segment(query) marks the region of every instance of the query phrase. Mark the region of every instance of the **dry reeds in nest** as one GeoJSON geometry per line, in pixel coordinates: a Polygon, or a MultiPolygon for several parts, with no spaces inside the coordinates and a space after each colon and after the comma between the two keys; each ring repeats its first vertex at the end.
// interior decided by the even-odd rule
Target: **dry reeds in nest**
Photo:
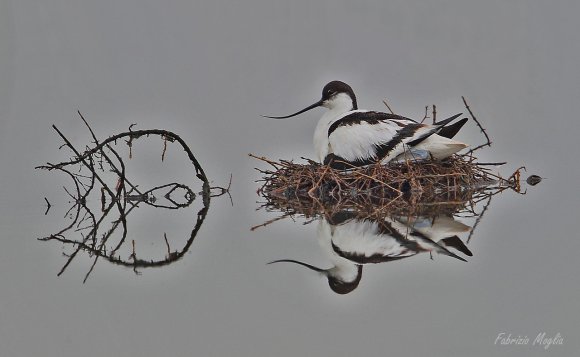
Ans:
{"type": "Polygon", "coordinates": [[[515,183],[514,176],[508,180],[492,173],[483,165],[478,164],[473,156],[465,155],[455,155],[443,161],[407,161],[385,165],[377,164],[345,170],[339,170],[307,160],[307,164],[300,164],[289,161],[274,161],[261,157],[249,155],[271,165],[273,170],[258,169],[263,175],[263,184],[258,192],[267,198],[294,199],[316,199],[323,202],[341,202],[347,200],[354,200],[363,203],[379,203],[397,198],[404,195],[418,197],[425,201],[433,201],[443,197],[447,200],[451,197],[462,198],[465,192],[475,190],[491,185],[512,187],[515,183]]]}

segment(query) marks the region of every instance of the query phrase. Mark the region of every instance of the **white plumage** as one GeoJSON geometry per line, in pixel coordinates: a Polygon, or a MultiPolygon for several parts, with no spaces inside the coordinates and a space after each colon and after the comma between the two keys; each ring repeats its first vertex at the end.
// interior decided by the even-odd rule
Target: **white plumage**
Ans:
{"type": "Polygon", "coordinates": [[[318,160],[322,163],[347,163],[347,166],[361,166],[374,163],[378,161],[385,163],[401,158],[413,157],[413,152],[426,151],[432,159],[442,160],[468,146],[463,143],[451,139],[468,119],[462,119],[451,125],[447,125],[460,115],[457,115],[433,125],[421,124],[411,119],[392,114],[365,110],[358,110],[356,98],[351,87],[341,81],[334,81],[329,83],[324,87],[321,100],[306,108],[294,114],[281,117],[268,117],[278,119],[289,118],[319,106],[329,109],[322,117],[317,124],[314,135],[314,145],[318,160]]]}

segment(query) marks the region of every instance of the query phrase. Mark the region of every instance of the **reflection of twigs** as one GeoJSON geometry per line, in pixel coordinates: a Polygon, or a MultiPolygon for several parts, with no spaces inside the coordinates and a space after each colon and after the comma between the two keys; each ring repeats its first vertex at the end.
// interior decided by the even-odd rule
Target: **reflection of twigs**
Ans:
{"type": "MultiPolygon", "coordinates": [[[[197,214],[197,221],[184,247],[179,252],[174,252],[167,258],[160,260],[150,260],[136,259],[132,262],[128,262],[111,255],[102,255],[104,259],[105,259],[112,263],[119,265],[130,267],[161,267],[172,263],[181,259],[190,248],[207,214],[209,206],[204,206],[197,214]]],[[[103,254],[97,251],[96,254],[103,254]]]]}
{"type": "Polygon", "coordinates": [[[223,195],[226,194],[229,196],[231,203],[232,207],[233,205],[233,200],[230,191],[232,180],[233,175],[231,173],[230,176],[229,182],[227,188],[219,187],[221,186],[216,186],[210,187],[210,193],[212,189],[213,190],[217,190],[220,192],[216,193],[213,193],[209,196],[214,197],[218,197],[223,195]]]}
{"type": "MultiPolygon", "coordinates": [[[[71,244],[76,247],[75,251],[68,257],[67,261],[57,275],[60,276],[70,264],[80,250],[84,250],[95,256],[94,257],[92,264],[83,281],[86,281],[92,272],[99,258],[103,258],[110,262],[120,265],[132,267],[138,274],[137,267],[157,267],[166,265],[181,259],[189,249],[207,213],[209,206],[204,206],[198,213],[197,221],[193,229],[187,242],[181,251],[172,253],[163,259],[158,261],[141,259],[136,256],[132,257],[131,262],[125,261],[120,257],[116,256],[117,251],[123,243],[127,235],[126,218],[129,212],[137,206],[133,206],[126,212],[119,211],[120,218],[115,220],[112,226],[107,232],[103,234],[98,245],[94,240],[92,245],[87,242],[92,238],[96,238],[98,232],[105,219],[110,213],[113,207],[121,208],[121,201],[117,200],[109,203],[99,220],[89,227],[90,231],[79,241],[65,238],[63,234],[73,226],[78,218],[76,218],[70,226],[58,233],[45,238],[38,238],[41,240],[56,240],[66,244],[71,244]],[[109,251],[104,247],[107,241],[117,229],[120,224],[123,228],[122,236],[116,247],[109,251]]],[[[82,203],[82,209],[88,210],[88,207],[82,203]]],[[[80,210],[81,204],[77,203],[76,205],[80,210]]]]}
{"type": "Polygon", "coordinates": [[[48,215],[47,214],[51,207],[51,205],[47,198],[45,196],[44,199],[46,201],[47,205],[46,211],[45,211],[44,215],[48,215]]]}
{"type": "Polygon", "coordinates": [[[187,186],[182,184],[176,183],[170,183],[151,188],[140,195],[143,199],[141,200],[148,205],[159,208],[176,209],[183,208],[188,206],[194,201],[195,197],[195,193],[187,186]],[[166,205],[158,204],[151,200],[146,199],[155,192],[168,187],[172,187],[164,196],[168,201],[172,203],[172,206],[166,205]],[[184,196],[186,200],[184,203],[179,203],[171,198],[171,194],[179,188],[185,191],[184,196]]]}
{"type": "MultiPolygon", "coordinates": [[[[80,214],[80,203],[82,203],[82,201],[77,200],[73,206],[67,211],[67,215],[75,206],[77,208],[74,219],[73,219],[72,223],[60,231],[52,235],[51,237],[59,237],[63,235],[64,233],[74,227],[75,223],[78,218],[80,214]]],[[[65,169],[61,168],[59,170],[65,173],[70,176],[73,180],[75,184],[75,188],[77,192],[77,195],[81,195],[79,186],[74,175],[69,171],[65,169]]]]}
{"type": "Polygon", "coordinates": [[[469,243],[475,231],[475,230],[483,217],[483,216],[487,210],[491,202],[493,195],[489,195],[487,203],[486,203],[481,211],[477,217],[473,226],[470,232],[466,241],[468,243],[469,243]]]}
{"type": "Polygon", "coordinates": [[[289,211],[279,216],[269,220],[261,224],[251,227],[250,230],[253,231],[259,228],[267,226],[277,221],[282,220],[286,218],[295,214],[295,212],[289,211]]]}
{"type": "MultiPolygon", "coordinates": [[[[96,236],[97,229],[101,222],[103,221],[107,214],[113,206],[113,201],[106,210],[98,222],[95,222],[94,228],[92,227],[90,232],[85,236],[81,244],[78,244],[80,242],[72,241],[77,245],[77,249],[69,256],[69,258],[65,264],[61,269],[57,275],[58,276],[64,273],[64,272],[69,265],[81,249],[84,244],[94,235],[96,236]]],[[[59,239],[53,235],[47,238],[42,238],[39,240],[47,240],[56,239],[62,242],[69,241],[65,239],[59,239]]],[[[88,210],[88,208],[83,203],[83,208],[88,210]]],[[[92,241],[96,243],[96,240],[92,241]]],[[[80,210],[80,205],[79,208],[80,210]]],[[[74,221],[73,224],[74,226],[74,221]]]]}
{"type": "Polygon", "coordinates": [[[164,161],[165,156],[167,148],[167,141],[168,141],[167,137],[163,136],[163,149],[161,159],[161,161],[164,161]]]}
{"type": "Polygon", "coordinates": [[[168,241],[166,233],[164,231],[164,239],[166,244],[167,250],[167,256],[168,258],[171,254],[170,246],[168,241]]]}

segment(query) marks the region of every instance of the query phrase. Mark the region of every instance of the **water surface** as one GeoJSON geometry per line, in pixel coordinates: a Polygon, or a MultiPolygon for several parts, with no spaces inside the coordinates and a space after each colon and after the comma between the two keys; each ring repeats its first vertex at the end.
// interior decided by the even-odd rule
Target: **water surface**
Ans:
{"type": "MultiPolygon", "coordinates": [[[[0,272],[0,354],[8,356],[194,355],[207,356],[385,355],[492,356],[567,356],[579,353],[580,312],[576,253],[580,247],[576,225],[580,171],[576,154],[578,79],[577,3],[548,5],[540,2],[480,3],[451,2],[446,4],[370,1],[334,4],[304,2],[196,3],[177,1],[161,5],[153,2],[59,2],[5,1],[0,4],[0,114],[1,209],[0,272]],[[520,166],[547,179],[523,196],[508,191],[495,198],[468,245],[473,254],[466,263],[449,257],[420,254],[400,261],[367,266],[357,288],[346,296],[333,293],[325,278],[290,265],[265,265],[272,260],[292,258],[326,268],[331,264],[317,243],[316,222],[286,219],[254,231],[249,229],[277,216],[259,208],[257,161],[246,156],[250,153],[288,159],[313,156],[311,137],[319,111],[291,120],[270,122],[259,115],[291,112],[318,99],[323,85],[334,78],[352,84],[361,107],[382,110],[385,97],[397,113],[421,119],[425,105],[436,103],[441,117],[463,110],[461,95],[465,95],[495,143],[481,154],[482,161],[508,161],[501,173],[508,174],[520,166]],[[100,138],[128,129],[133,122],[140,128],[161,128],[179,133],[197,155],[213,185],[226,186],[232,173],[233,206],[227,197],[213,199],[206,218],[188,252],[173,265],[139,270],[99,261],[84,285],[82,282],[94,259],[80,254],[61,276],[57,276],[71,251],[64,245],[36,240],[62,228],[70,202],[62,187],[67,184],[64,176],[33,170],[37,165],[70,157],[50,126],[55,123],[80,148],[91,139],[75,111],[81,110],[100,138]],[[531,345],[537,334],[563,335],[563,345],[545,348],[531,345]],[[503,345],[495,342],[500,333],[529,337],[529,345],[503,345]],[[45,197],[54,205],[46,216],[45,197]]],[[[164,255],[163,233],[173,240],[190,232],[198,211],[198,206],[169,216],[144,206],[135,212],[133,236],[148,241],[164,255]]],[[[188,180],[192,168],[173,161],[166,171],[156,169],[162,148],[160,141],[135,149],[140,184],[150,187],[166,177],[188,180]]],[[[476,126],[465,127],[459,139],[476,145],[481,139],[476,126]]],[[[168,158],[179,157],[171,146],[168,158]]]]}

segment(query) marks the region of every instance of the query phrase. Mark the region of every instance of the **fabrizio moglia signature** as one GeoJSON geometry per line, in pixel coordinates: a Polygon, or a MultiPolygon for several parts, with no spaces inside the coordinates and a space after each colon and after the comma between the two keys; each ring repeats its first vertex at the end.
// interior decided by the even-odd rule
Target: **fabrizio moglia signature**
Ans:
{"type": "Polygon", "coordinates": [[[499,345],[503,346],[512,345],[528,345],[542,347],[546,350],[553,345],[563,345],[564,341],[563,336],[559,332],[551,336],[546,334],[546,332],[539,332],[532,341],[527,335],[519,335],[515,336],[511,334],[513,333],[500,332],[497,336],[494,342],[494,345],[499,345]]]}

